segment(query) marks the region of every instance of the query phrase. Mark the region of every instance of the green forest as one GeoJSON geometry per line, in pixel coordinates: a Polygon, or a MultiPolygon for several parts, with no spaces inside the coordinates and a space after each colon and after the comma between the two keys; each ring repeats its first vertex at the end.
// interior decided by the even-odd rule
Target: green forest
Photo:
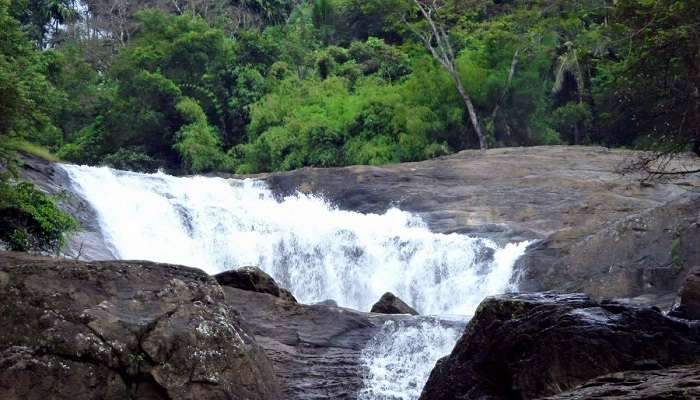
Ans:
{"type": "Polygon", "coordinates": [[[381,164],[421,160],[470,148],[562,144],[599,144],[612,147],[655,148],[700,153],[700,0],[442,0],[146,0],[0,0],[0,130],[4,147],[40,150],[65,161],[143,171],[162,169],[177,174],[222,171],[240,173],[289,170],[306,166],[328,167],[355,164],[381,164]]]}

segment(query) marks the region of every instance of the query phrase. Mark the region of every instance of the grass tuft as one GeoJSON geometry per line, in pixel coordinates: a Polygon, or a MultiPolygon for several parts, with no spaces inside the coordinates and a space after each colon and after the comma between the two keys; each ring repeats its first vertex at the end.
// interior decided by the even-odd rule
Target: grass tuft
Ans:
{"type": "Polygon", "coordinates": [[[15,139],[7,143],[7,148],[20,152],[23,152],[42,159],[51,162],[60,162],[60,159],[58,157],[45,147],[40,145],[28,142],[24,140],[15,139]]]}

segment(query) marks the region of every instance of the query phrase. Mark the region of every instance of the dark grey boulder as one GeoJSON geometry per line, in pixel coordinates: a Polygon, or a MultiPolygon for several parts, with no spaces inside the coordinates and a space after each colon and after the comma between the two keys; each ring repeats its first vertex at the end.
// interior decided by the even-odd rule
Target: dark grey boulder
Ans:
{"type": "Polygon", "coordinates": [[[679,292],[677,302],[674,306],[669,315],[680,318],[695,320],[700,320],[700,267],[696,267],[688,274],[679,292]]]}
{"type": "Polygon", "coordinates": [[[550,293],[533,294],[496,296],[484,300],[450,355],[438,361],[421,395],[421,400],[476,399],[533,399],[557,394],[577,387],[596,377],[621,371],[657,369],[700,362],[700,324],[667,317],[657,309],[628,307],[614,302],[595,302],[585,295],[562,295],[550,293]]]}
{"type": "Polygon", "coordinates": [[[628,371],[616,373],[597,378],[588,382],[573,390],[547,398],[547,400],[593,400],[597,399],[634,400],[672,400],[685,399],[690,400],[700,398],[700,365],[694,364],[658,370],[644,371],[628,371]]]}
{"type": "Polygon", "coordinates": [[[296,300],[289,290],[280,287],[272,277],[257,267],[244,267],[228,271],[213,276],[220,285],[236,288],[243,290],[269,294],[276,297],[292,302],[296,303],[296,300]]]}
{"type": "Polygon", "coordinates": [[[371,311],[372,313],[391,314],[401,314],[420,315],[417,311],[392,293],[387,292],[372,306],[371,311]]]}
{"type": "Polygon", "coordinates": [[[321,305],[325,306],[338,307],[338,303],[334,300],[333,299],[329,299],[319,302],[318,302],[313,305],[321,305]]]}

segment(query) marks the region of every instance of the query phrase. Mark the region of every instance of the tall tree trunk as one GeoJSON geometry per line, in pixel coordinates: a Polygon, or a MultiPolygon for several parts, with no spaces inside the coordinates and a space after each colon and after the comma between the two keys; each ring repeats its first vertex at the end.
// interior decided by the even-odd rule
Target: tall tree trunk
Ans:
{"type": "Polygon", "coordinates": [[[460,77],[458,72],[455,71],[451,73],[452,76],[458,91],[467,109],[470,121],[477,136],[479,141],[480,148],[482,151],[487,149],[487,144],[486,139],[481,128],[473,103],[470,97],[467,93],[463,85],[460,77]]]}
{"type": "Polygon", "coordinates": [[[418,30],[410,27],[421,39],[434,58],[440,63],[451,76],[467,110],[471,124],[478,138],[480,147],[482,151],[487,149],[488,145],[482,130],[472,101],[463,85],[458,71],[455,64],[455,58],[453,49],[446,28],[437,20],[433,17],[437,14],[438,5],[439,1],[434,0],[429,3],[424,0],[413,0],[415,4],[428,23],[430,30],[422,33],[418,30]]]}
{"type": "Polygon", "coordinates": [[[500,96],[495,105],[491,114],[491,119],[494,124],[502,103],[505,99],[508,93],[510,87],[514,78],[519,61],[520,49],[516,49],[514,53],[509,72],[504,88],[500,96]]]}

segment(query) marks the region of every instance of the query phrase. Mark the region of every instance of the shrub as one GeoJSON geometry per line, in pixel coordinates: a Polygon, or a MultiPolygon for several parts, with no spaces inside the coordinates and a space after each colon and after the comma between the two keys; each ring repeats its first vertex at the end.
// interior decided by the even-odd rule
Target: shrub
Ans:
{"type": "Polygon", "coordinates": [[[226,154],[222,151],[219,137],[215,129],[208,124],[206,115],[195,99],[184,97],[177,103],[176,108],[190,123],[181,127],[177,134],[177,141],[173,147],[181,156],[183,165],[188,172],[197,173],[224,169],[227,165],[227,159],[226,154]]]}
{"type": "Polygon", "coordinates": [[[7,242],[11,250],[18,251],[24,251],[35,250],[51,252],[58,252],[65,243],[66,234],[75,230],[78,226],[77,221],[70,215],[62,211],[56,206],[55,198],[40,192],[29,182],[13,183],[5,179],[0,182],[0,240],[7,242]]]}
{"type": "Polygon", "coordinates": [[[162,166],[160,162],[139,149],[130,149],[122,148],[113,153],[108,155],[103,158],[102,163],[103,164],[112,168],[123,170],[128,170],[140,172],[155,172],[158,168],[162,166]]]}

